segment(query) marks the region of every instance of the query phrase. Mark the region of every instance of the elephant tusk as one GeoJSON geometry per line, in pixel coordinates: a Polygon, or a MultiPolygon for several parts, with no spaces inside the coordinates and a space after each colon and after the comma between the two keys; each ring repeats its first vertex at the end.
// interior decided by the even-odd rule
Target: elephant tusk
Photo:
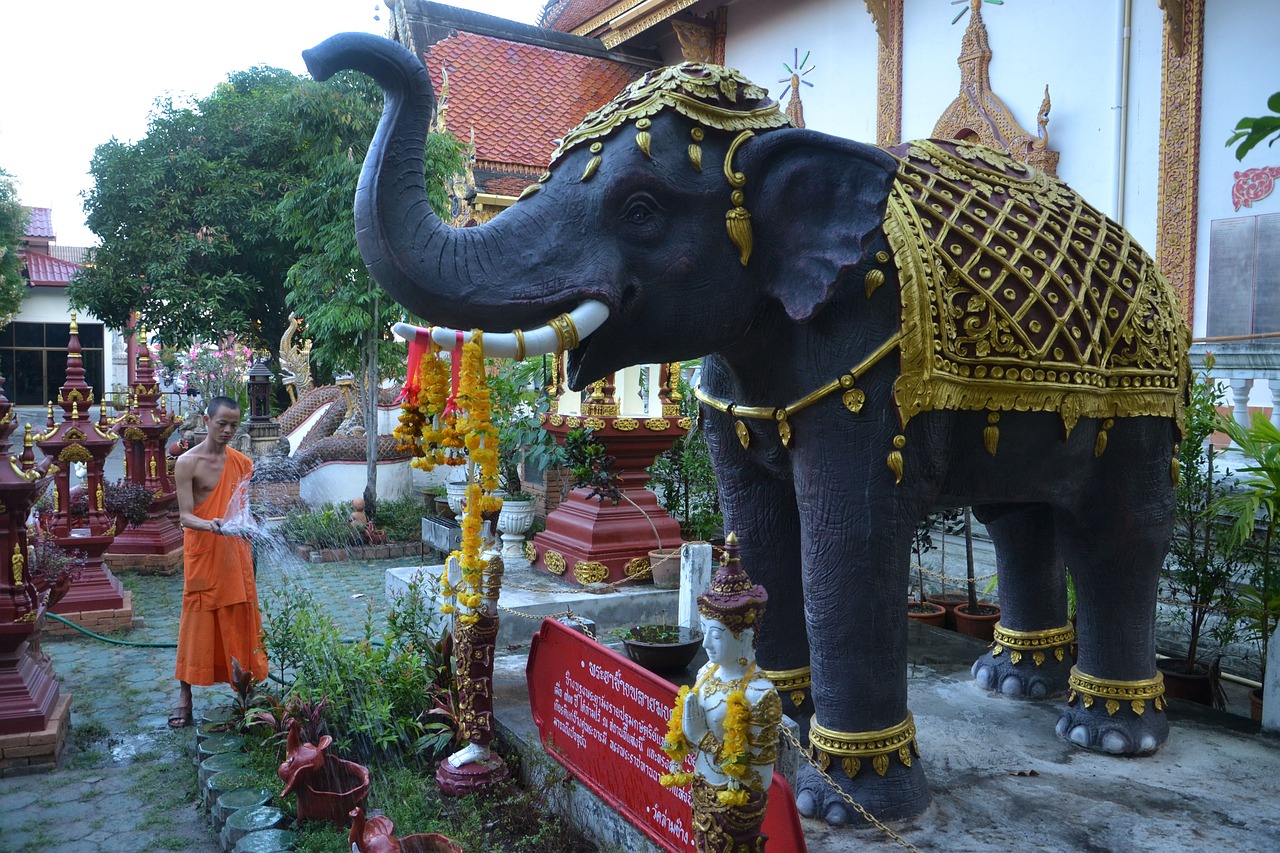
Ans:
{"type": "MultiPolygon", "coordinates": [[[[587,300],[568,313],[560,315],[546,324],[528,331],[516,330],[509,333],[484,333],[484,353],[489,356],[516,359],[574,349],[580,341],[599,329],[608,318],[609,310],[605,304],[595,300],[587,300]]],[[[411,343],[420,335],[429,335],[441,349],[453,351],[457,344],[457,330],[436,326],[425,328],[405,323],[395,323],[392,328],[393,332],[411,343]]],[[[470,340],[470,335],[465,333],[465,340],[470,340]]]]}

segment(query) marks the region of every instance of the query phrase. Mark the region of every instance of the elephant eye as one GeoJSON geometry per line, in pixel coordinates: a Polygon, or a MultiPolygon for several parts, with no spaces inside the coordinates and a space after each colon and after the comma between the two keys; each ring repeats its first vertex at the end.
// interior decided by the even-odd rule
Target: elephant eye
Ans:
{"type": "Polygon", "coordinates": [[[643,224],[649,221],[653,217],[654,212],[650,206],[642,202],[633,202],[627,209],[624,216],[625,220],[633,224],[643,224]]]}

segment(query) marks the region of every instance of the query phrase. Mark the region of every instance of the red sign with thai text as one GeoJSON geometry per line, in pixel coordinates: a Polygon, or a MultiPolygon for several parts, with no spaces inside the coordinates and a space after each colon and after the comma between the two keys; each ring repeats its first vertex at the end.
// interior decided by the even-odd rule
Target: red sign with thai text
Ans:
{"type": "MultiPolygon", "coordinates": [[[[669,769],[669,760],[661,749],[676,691],[674,685],[603,645],[549,618],[534,637],[526,671],[533,718],[546,751],[658,845],[671,853],[694,851],[689,789],[662,787],[657,779],[669,769]]],[[[774,773],[764,825],[769,853],[805,853],[806,848],[791,789],[781,775],[774,773]]],[[[684,768],[691,771],[694,763],[691,755],[684,768]]]]}

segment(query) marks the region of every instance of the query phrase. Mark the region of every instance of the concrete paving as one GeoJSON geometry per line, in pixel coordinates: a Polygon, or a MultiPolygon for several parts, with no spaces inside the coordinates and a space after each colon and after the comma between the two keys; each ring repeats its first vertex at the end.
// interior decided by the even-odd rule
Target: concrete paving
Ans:
{"type": "MultiPolygon", "coordinates": [[[[932,629],[913,628],[910,694],[935,802],[924,815],[893,827],[920,850],[1107,851],[1111,850],[1268,851],[1280,849],[1280,746],[1242,717],[1173,703],[1171,742],[1153,758],[1126,761],[1078,751],[1055,738],[1058,702],[1028,703],[989,697],[970,683],[967,669],[982,647],[975,641],[932,629]]],[[[0,779],[0,850],[76,853],[140,849],[214,851],[217,843],[196,803],[195,773],[186,751],[192,730],[173,732],[164,723],[174,700],[173,649],[110,645],[97,640],[72,638],[44,642],[64,691],[72,694],[72,731],[61,768],[51,773],[0,779]]],[[[383,561],[312,564],[286,558],[260,565],[260,589],[268,597],[296,581],[354,635],[367,618],[380,621],[388,609],[384,575],[396,563],[383,561]]],[[[176,637],[181,578],[124,576],[144,625],[123,638],[131,642],[172,642],[176,637]]],[[[498,667],[499,719],[512,738],[536,748],[523,681],[525,645],[512,641],[498,667]]],[[[810,820],[804,823],[810,851],[840,851],[896,845],[873,830],[831,829],[810,820]]],[[[228,687],[196,688],[196,710],[225,702],[228,687]]],[[[553,587],[542,590],[541,612],[558,612],[560,595],[582,595],[553,587]]],[[[535,595],[542,578],[512,575],[510,592],[535,595]]],[[[645,851],[644,844],[618,841],[600,848],[645,851]]],[[[1235,692],[1231,709],[1248,713],[1241,693],[1235,692]]],[[[618,625],[599,621],[601,635],[618,625]]]]}
{"type": "MultiPolygon", "coordinates": [[[[1237,714],[1215,711],[1175,700],[1169,709],[1172,731],[1169,743],[1155,755],[1144,759],[1117,758],[1080,750],[1059,739],[1053,731],[1063,699],[1029,702],[989,695],[972,683],[968,668],[985,649],[980,641],[912,623],[908,691],[934,802],[921,816],[889,826],[917,850],[978,851],[1280,851],[1280,740],[1259,734],[1259,725],[1237,714]]],[[[498,715],[511,739],[537,750],[538,738],[529,716],[521,660],[510,657],[498,663],[498,715]]],[[[598,825],[597,839],[631,851],[658,851],[638,833],[607,819],[607,809],[583,786],[572,786],[563,797],[564,810],[598,825]]],[[[834,828],[815,820],[802,820],[807,846],[814,853],[900,848],[899,843],[872,828],[834,828]]],[[[1248,713],[1243,691],[1233,691],[1233,706],[1248,713]]]]}

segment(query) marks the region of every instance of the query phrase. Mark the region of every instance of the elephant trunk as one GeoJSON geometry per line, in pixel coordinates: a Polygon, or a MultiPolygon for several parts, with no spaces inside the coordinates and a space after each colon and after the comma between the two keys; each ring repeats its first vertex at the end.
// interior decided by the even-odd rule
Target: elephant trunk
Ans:
{"type": "Polygon", "coordinates": [[[435,99],[429,73],[413,54],[388,39],[364,33],[342,33],[303,53],[308,69],[317,80],[325,80],[342,70],[356,70],[371,76],[383,90],[385,99],[381,119],[364,161],[356,193],[354,213],[359,251],[373,279],[404,308],[427,319],[463,328],[510,329],[514,306],[524,305],[531,324],[543,322],[575,301],[558,288],[537,287],[521,248],[536,240],[537,223],[532,216],[506,216],[503,222],[480,227],[455,229],[440,220],[428,203],[424,173],[424,147],[434,117],[435,99]]]}

